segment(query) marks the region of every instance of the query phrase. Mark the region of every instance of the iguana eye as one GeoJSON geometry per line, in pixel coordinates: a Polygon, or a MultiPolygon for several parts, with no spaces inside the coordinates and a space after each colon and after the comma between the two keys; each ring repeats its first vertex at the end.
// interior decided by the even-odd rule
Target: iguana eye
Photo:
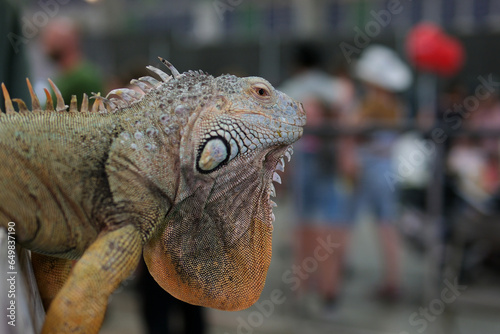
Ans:
{"type": "Polygon", "coordinates": [[[207,140],[200,151],[197,161],[197,169],[202,173],[208,173],[213,171],[228,161],[231,154],[231,149],[229,144],[225,138],[221,137],[214,137],[207,140]]]}
{"type": "Polygon", "coordinates": [[[261,98],[265,98],[271,96],[271,92],[270,92],[269,88],[262,84],[259,84],[254,86],[254,90],[253,90],[256,95],[261,98]]]}

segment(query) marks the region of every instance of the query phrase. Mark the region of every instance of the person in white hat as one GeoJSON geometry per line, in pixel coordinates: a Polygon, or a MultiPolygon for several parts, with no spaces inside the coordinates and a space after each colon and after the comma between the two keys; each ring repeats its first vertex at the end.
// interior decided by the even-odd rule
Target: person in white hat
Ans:
{"type": "Polygon", "coordinates": [[[393,300],[398,297],[400,288],[399,275],[399,263],[400,245],[398,233],[394,225],[398,217],[397,209],[398,201],[397,190],[390,181],[390,177],[393,173],[392,149],[398,135],[395,131],[386,128],[400,124],[403,116],[403,108],[395,93],[406,90],[411,85],[412,77],[410,69],[398,56],[394,51],[383,46],[375,45],[367,48],[362,54],[355,67],[355,76],[363,82],[366,89],[365,95],[360,103],[357,111],[355,124],[360,126],[379,125],[387,129],[373,131],[359,140],[358,151],[358,174],[356,188],[356,213],[367,206],[377,222],[380,242],[385,260],[385,274],[384,281],[378,291],[378,296],[386,300],[393,300]]]}

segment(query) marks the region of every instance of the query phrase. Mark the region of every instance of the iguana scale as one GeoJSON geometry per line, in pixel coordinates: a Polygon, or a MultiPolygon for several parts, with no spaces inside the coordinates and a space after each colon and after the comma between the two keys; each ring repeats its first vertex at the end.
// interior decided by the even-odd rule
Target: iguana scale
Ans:
{"type": "Polygon", "coordinates": [[[168,62],[160,58],[173,74],[169,75],[154,67],[148,66],[160,79],[149,76],[130,81],[145,93],[123,88],[111,91],[106,97],[97,96],[92,108],[84,94],[80,111],[73,96],[68,110],[56,86],[50,81],[56,97],[55,103],[47,90],[47,105],[44,111],[28,80],[32,101],[32,112],[22,100],[12,99],[2,83],[6,113],[0,113],[0,226],[6,227],[9,221],[15,222],[17,243],[32,251],[32,261],[44,305],[48,311],[42,333],[97,333],[101,325],[109,296],[137,265],[142,252],[150,273],[163,288],[174,296],[189,303],[226,310],[246,309],[256,301],[262,290],[271,255],[272,209],[275,190],[272,181],[281,181],[276,171],[284,168],[284,157],[290,158],[291,144],[301,136],[306,114],[300,104],[275,89],[266,80],[256,77],[238,78],[229,74],[215,78],[200,71],[179,72],[168,62]],[[14,110],[12,100],[18,103],[19,113],[14,110]]]}

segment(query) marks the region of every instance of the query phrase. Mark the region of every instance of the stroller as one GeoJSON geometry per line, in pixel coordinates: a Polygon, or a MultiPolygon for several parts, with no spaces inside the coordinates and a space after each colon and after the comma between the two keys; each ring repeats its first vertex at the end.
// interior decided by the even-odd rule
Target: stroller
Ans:
{"type": "Polygon", "coordinates": [[[450,219],[446,241],[446,248],[447,252],[444,265],[449,274],[459,277],[460,282],[473,283],[485,275],[485,273],[497,275],[500,275],[500,188],[487,199],[479,202],[462,193],[458,190],[455,191],[456,197],[453,211],[450,215],[450,219]]]}

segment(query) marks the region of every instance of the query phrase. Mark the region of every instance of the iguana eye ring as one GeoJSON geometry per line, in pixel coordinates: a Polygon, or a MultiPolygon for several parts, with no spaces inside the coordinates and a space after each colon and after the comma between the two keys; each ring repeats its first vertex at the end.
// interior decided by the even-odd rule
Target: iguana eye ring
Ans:
{"type": "Polygon", "coordinates": [[[210,138],[204,142],[199,151],[196,166],[197,170],[201,173],[209,173],[214,171],[229,161],[231,154],[231,147],[225,138],[218,136],[210,138]]]}
{"type": "Polygon", "coordinates": [[[256,96],[260,98],[269,98],[271,95],[269,88],[263,84],[257,84],[253,86],[253,91],[256,96]]]}

